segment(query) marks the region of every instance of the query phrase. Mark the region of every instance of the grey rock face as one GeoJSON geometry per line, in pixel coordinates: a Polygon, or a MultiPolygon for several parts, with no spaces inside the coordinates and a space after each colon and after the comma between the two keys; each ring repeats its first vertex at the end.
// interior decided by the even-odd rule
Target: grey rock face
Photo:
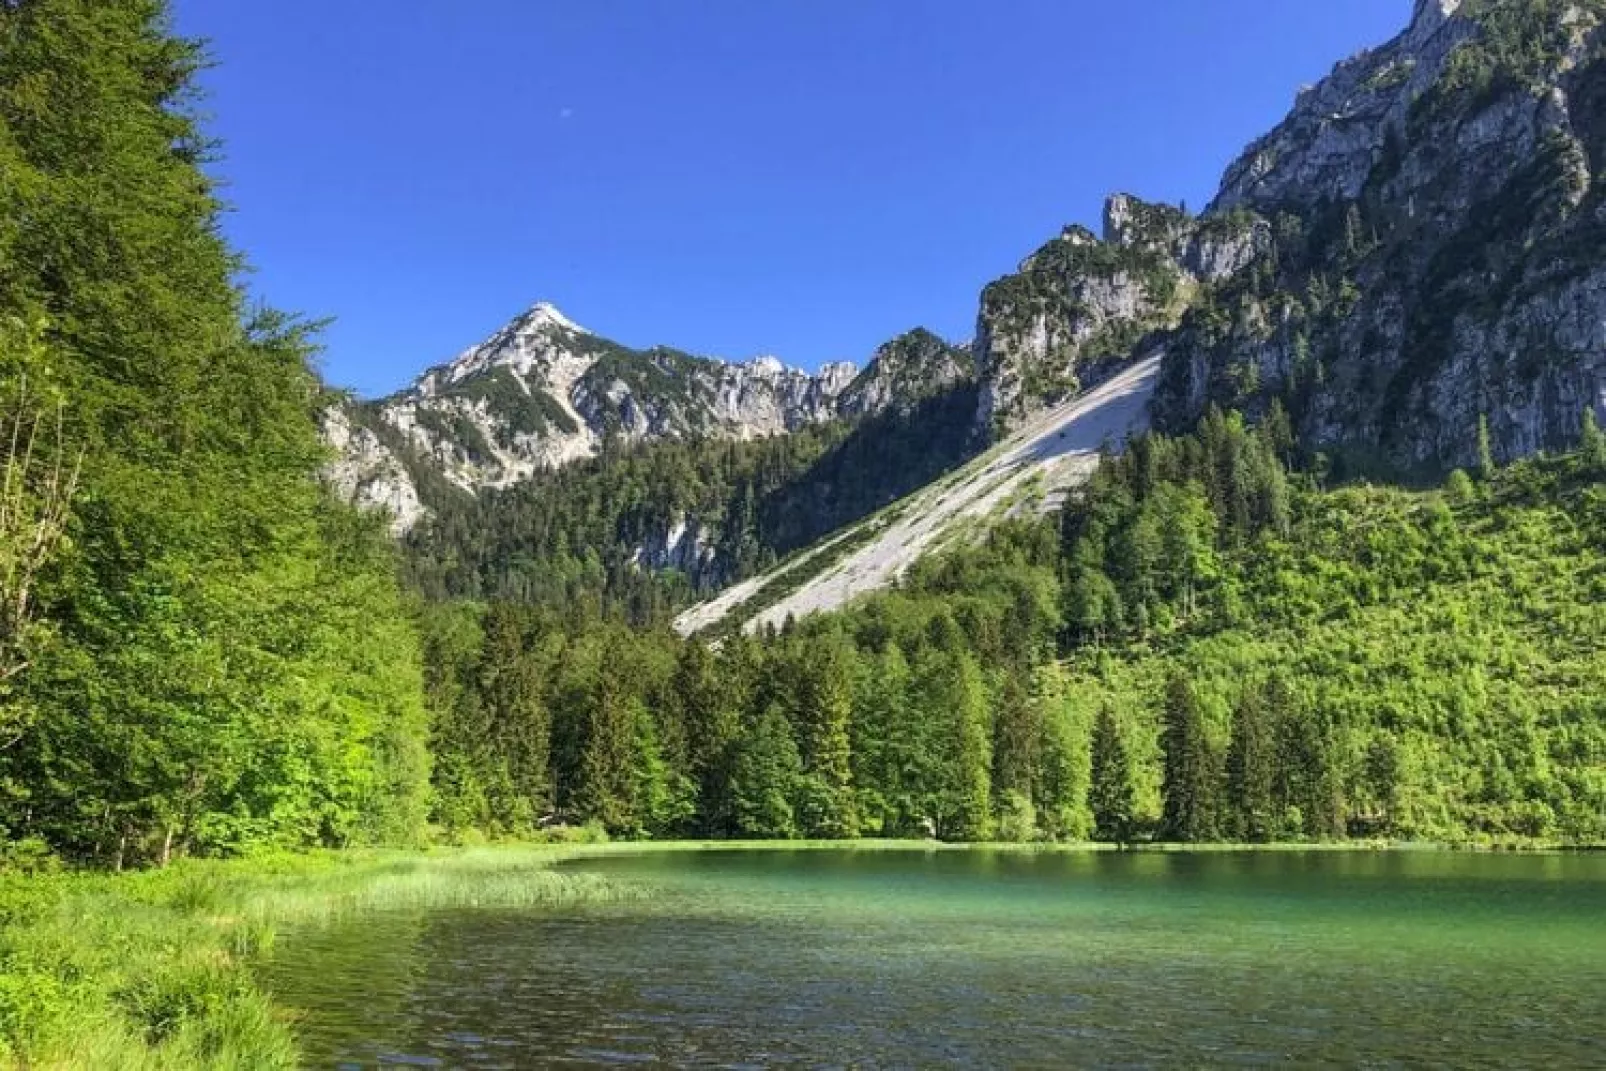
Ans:
{"type": "Polygon", "coordinates": [[[336,459],[324,468],[324,478],[337,495],[363,509],[384,510],[390,515],[392,534],[400,535],[411,528],[424,513],[410,473],[370,429],[352,425],[346,409],[335,407],[325,411],[321,418],[321,431],[325,440],[336,453],[336,459]]]}
{"type": "Polygon", "coordinates": [[[1477,31],[1474,22],[1454,17],[1461,0],[1418,0],[1412,25],[1391,42],[1341,62],[1321,84],[1301,90],[1289,116],[1271,132],[1255,142],[1228,169],[1211,211],[1292,203],[1310,205],[1322,197],[1350,200],[1359,196],[1391,127],[1405,123],[1414,101],[1438,81],[1452,52],[1477,31]]]}
{"type": "Polygon", "coordinates": [[[1606,397],[1606,185],[1600,180],[1606,153],[1606,5],[1594,0],[1556,4],[1421,0],[1410,29],[1382,47],[1340,64],[1326,81],[1302,94],[1290,116],[1228,169],[1217,205],[1281,220],[1257,239],[1246,267],[1257,283],[1220,290],[1177,331],[1155,403],[1162,424],[1187,427],[1210,401],[1254,410],[1273,392],[1293,399],[1301,435],[1314,447],[1362,450],[1408,468],[1441,468],[1473,461],[1479,417],[1487,419],[1495,452],[1506,459],[1575,442],[1583,411],[1606,397]]]}
{"type": "Polygon", "coordinates": [[[1187,305],[1201,274],[1210,279],[1232,273],[1247,263],[1258,240],[1255,226],[1207,229],[1176,207],[1145,202],[1126,194],[1116,194],[1106,202],[1102,239],[1075,225],[1022,261],[1017,273],[994,282],[983,291],[974,347],[979,383],[977,430],[995,437],[1017,426],[1031,413],[1077,392],[1089,368],[1129,357],[1146,335],[1172,327],[1187,305]]]}

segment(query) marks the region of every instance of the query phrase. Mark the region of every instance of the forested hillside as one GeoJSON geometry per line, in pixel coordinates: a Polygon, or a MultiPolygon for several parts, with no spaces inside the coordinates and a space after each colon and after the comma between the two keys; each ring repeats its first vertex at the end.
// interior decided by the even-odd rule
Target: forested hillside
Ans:
{"type": "Polygon", "coordinates": [[[823,423],[783,436],[746,441],[693,439],[631,445],[609,441],[598,455],[506,488],[470,495],[442,481],[418,483],[431,512],[403,538],[408,577],[429,598],[489,598],[557,608],[581,604],[641,625],[664,622],[693,600],[771,567],[781,558],[929,483],[964,460],[974,448],[968,425],[975,406],[975,388],[962,383],[929,395],[909,390],[901,403],[855,419],[823,423]]]}
{"type": "Polygon", "coordinates": [[[1288,473],[1286,424],[1277,413],[1258,431],[1218,412],[1194,436],[1142,438],[1054,522],[1012,522],[975,546],[924,561],[898,590],[756,639],[732,634],[717,644],[514,607],[441,606],[430,617],[431,694],[442,718],[436,783],[445,827],[517,833],[550,812],[629,835],[847,836],[932,834],[949,839],[1268,840],[1370,836],[1463,840],[1540,838],[1593,843],[1606,832],[1606,449],[1591,421],[1578,454],[1452,477],[1442,490],[1413,492],[1360,485],[1325,489],[1311,472],[1288,473]]]}
{"type": "Polygon", "coordinates": [[[314,477],[326,458],[312,419],[324,390],[308,365],[313,338],[293,317],[251,307],[235,280],[243,262],[220,238],[217,187],[203,167],[214,150],[196,120],[193,80],[203,54],[168,32],[163,3],[35,0],[0,6],[0,425],[8,434],[0,542],[6,609],[0,620],[6,663],[0,693],[0,837],[110,866],[166,861],[172,854],[405,840],[418,836],[428,805],[428,764],[416,634],[395,578],[394,556],[375,522],[330,499],[314,477]]]}
{"type": "MultiPolygon", "coordinates": [[[[1566,453],[1498,466],[1490,422],[1469,416],[1450,438],[1479,444],[1477,470],[1425,491],[1361,484],[1296,435],[1314,378],[1256,384],[1252,421],[1211,408],[1184,434],[1141,438],[1046,520],[1015,519],[917,564],[894,589],[773,633],[680,640],[667,627],[671,611],[921,487],[969,456],[985,384],[968,382],[959,350],[919,331],[901,337],[841,393],[845,414],[756,440],[599,436],[596,455],[517,485],[475,493],[419,476],[429,507],[396,553],[380,521],[336,502],[317,478],[331,460],[315,427],[333,401],[308,366],[314,334],[294,317],[251,307],[237,281],[243,260],[221,240],[211,146],[196,121],[197,46],[172,37],[157,1],[35,0],[0,6],[0,564],[0,831],[8,857],[54,857],[118,867],[273,848],[533,834],[544,825],[593,823],[616,835],[1252,840],[1353,836],[1598,841],[1606,836],[1606,459],[1590,405],[1578,398],[1566,453]]],[[[1128,342],[1139,328],[1106,322],[1088,266],[1120,274],[1114,247],[1143,253],[1158,225],[1195,282],[1217,277],[1216,301],[1259,234],[1121,199],[1112,202],[1107,249],[1080,230],[1029,262],[1031,307],[1102,323],[1128,342]]],[[[486,353],[558,358],[528,340],[486,353]]],[[[1208,327],[1209,301],[1184,316],[1183,333],[1208,327]]],[[[1351,215],[1326,204],[1310,218],[1337,228],[1351,215]]],[[[1178,311],[1167,298],[1139,327],[1155,329],[1178,311]]],[[[1020,380],[1055,396],[1076,384],[1020,380]]]]}

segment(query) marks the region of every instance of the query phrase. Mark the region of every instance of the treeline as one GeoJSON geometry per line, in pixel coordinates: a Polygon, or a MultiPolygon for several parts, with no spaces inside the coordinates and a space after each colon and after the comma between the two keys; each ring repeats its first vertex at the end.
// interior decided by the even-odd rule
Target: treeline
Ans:
{"type": "MultiPolygon", "coordinates": [[[[752,441],[670,441],[627,447],[610,440],[599,455],[511,487],[470,496],[435,476],[427,464],[411,465],[430,514],[406,538],[407,579],[425,598],[507,601],[616,617],[644,627],[661,623],[694,600],[773,566],[779,558],[902,497],[962,462],[976,445],[967,432],[976,404],[974,387],[967,384],[861,420],[809,426],[787,435],[752,441]],[[665,536],[678,530],[691,534],[670,560],[665,536]]],[[[405,458],[408,446],[397,438],[391,446],[405,458]]]]}
{"type": "Polygon", "coordinates": [[[1212,413],[1191,437],[1148,436],[1108,464],[1057,520],[1005,524],[983,542],[917,564],[903,585],[844,612],[714,643],[508,606],[438,608],[427,631],[437,729],[439,819],[448,830],[518,835],[544,822],[600,822],[616,834],[656,836],[935,836],[949,839],[1270,840],[1355,836],[1598,839],[1606,834],[1606,612],[1600,563],[1606,546],[1606,460],[1591,422],[1579,455],[1528,462],[1477,481],[1456,473],[1442,493],[1354,487],[1328,491],[1282,462],[1293,446],[1277,413],[1254,429],[1232,414],[1212,413]]]}
{"type": "Polygon", "coordinates": [[[252,309],[234,281],[241,262],[221,239],[216,185],[202,167],[213,150],[194,117],[194,74],[206,60],[195,44],[173,37],[157,0],[24,0],[0,5],[0,421],[4,477],[0,511],[0,856],[53,853],[113,867],[165,861],[178,854],[411,840],[420,833],[428,805],[427,731],[415,628],[396,580],[394,552],[375,523],[330,500],[314,478],[326,456],[312,420],[323,390],[309,366],[309,331],[286,316],[252,309]]]}

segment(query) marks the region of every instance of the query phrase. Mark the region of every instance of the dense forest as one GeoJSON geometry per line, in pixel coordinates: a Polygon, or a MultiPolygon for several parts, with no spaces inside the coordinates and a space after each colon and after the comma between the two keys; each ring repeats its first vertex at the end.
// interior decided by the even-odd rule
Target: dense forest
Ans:
{"type": "Polygon", "coordinates": [[[1259,840],[1365,837],[1601,841],[1606,822],[1606,449],[1588,415],[1575,453],[1455,474],[1434,490],[1344,483],[1323,459],[1304,455],[1279,404],[1255,422],[1214,410],[1189,435],[1142,437],[1051,518],[1013,521],[917,565],[896,589],[776,632],[681,639],[666,627],[670,610],[902,495],[964,459],[976,388],[966,385],[903,409],[764,442],[618,448],[514,490],[442,499],[398,554],[381,523],[335,501],[317,478],[328,457],[314,419],[329,397],[309,365],[316,334],[296,317],[252,306],[239,282],[242,260],[221,238],[212,146],[197,123],[198,47],[172,36],[159,0],[32,0],[0,7],[0,628],[0,858],[119,867],[272,849],[526,836],[588,825],[616,836],[932,836],[946,839],[1259,840]],[[708,520],[709,557],[652,563],[634,556],[649,533],[691,513],[708,520]]]}
{"type": "Polygon", "coordinates": [[[1193,436],[1140,438],[1054,520],[1007,523],[980,542],[921,562],[900,587],[837,613],[762,635],[681,640],[668,631],[503,604],[440,603],[426,614],[428,685],[437,720],[437,819],[448,834],[526,835],[543,821],[593,822],[629,836],[936,836],[949,839],[1266,840],[1365,837],[1597,841],[1606,834],[1606,447],[1591,418],[1579,453],[1450,476],[1442,489],[1417,491],[1362,485],[1327,488],[1311,472],[1288,470],[1295,449],[1277,408],[1255,429],[1233,414],[1211,413],[1193,436]]]}

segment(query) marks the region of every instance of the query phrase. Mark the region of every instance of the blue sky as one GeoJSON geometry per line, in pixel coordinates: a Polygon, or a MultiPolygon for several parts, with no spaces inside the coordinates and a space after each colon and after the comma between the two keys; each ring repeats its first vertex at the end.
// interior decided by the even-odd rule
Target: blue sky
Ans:
{"type": "Polygon", "coordinates": [[[1098,225],[1104,195],[1116,190],[1203,207],[1237,151],[1284,116],[1299,85],[1320,79],[1338,59],[1388,38],[1409,21],[1411,0],[1147,0],[473,0],[277,0],[273,4],[176,0],[179,31],[209,39],[218,66],[205,75],[212,132],[223,139],[229,235],[254,265],[251,290],[274,305],[333,320],[323,363],[329,380],[369,395],[387,392],[476,341],[537,300],[550,300],[585,326],[635,346],[659,342],[736,359],[769,352],[807,368],[832,359],[864,360],[879,342],[918,323],[957,340],[971,335],[978,291],[1070,221],[1098,225]]]}

